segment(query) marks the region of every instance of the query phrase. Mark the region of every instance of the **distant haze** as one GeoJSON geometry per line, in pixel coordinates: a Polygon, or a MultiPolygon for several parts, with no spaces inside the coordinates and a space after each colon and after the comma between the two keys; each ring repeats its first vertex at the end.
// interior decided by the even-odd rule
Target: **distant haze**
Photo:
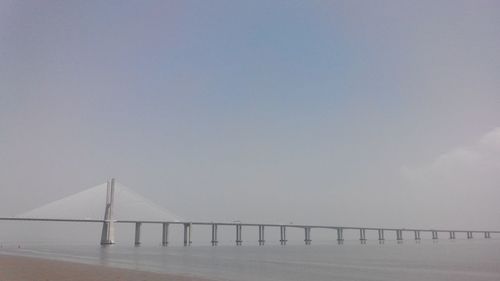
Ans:
{"type": "Polygon", "coordinates": [[[500,228],[500,1],[16,1],[2,0],[0,10],[0,216],[15,215],[97,185],[113,177],[136,192],[189,220],[201,220],[411,227],[500,228]]]}

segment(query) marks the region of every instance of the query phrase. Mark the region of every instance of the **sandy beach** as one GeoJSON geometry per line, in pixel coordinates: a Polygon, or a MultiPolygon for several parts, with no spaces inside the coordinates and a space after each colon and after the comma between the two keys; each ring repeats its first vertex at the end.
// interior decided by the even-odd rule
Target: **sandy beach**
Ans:
{"type": "Polygon", "coordinates": [[[123,269],[109,267],[96,265],[91,265],[34,258],[4,255],[0,255],[0,281],[147,281],[210,281],[206,279],[168,274],[163,274],[123,269]]]}

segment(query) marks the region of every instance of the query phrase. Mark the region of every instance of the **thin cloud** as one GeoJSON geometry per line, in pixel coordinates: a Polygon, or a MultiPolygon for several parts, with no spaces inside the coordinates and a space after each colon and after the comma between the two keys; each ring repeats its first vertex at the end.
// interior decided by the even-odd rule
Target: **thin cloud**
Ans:
{"type": "Polygon", "coordinates": [[[473,145],[457,147],[437,156],[433,161],[420,167],[412,168],[404,167],[401,171],[404,180],[416,208],[424,209],[425,217],[439,221],[441,217],[445,223],[451,223],[453,227],[457,225],[470,226],[474,225],[481,226],[490,226],[492,222],[498,221],[493,217],[500,215],[500,208],[496,201],[500,194],[500,126],[481,136],[473,145]]]}
{"type": "Polygon", "coordinates": [[[451,182],[461,183],[475,180],[479,182],[491,181],[500,179],[500,126],[483,135],[475,144],[468,146],[464,146],[455,148],[438,156],[430,163],[421,167],[413,168],[404,167],[402,170],[403,177],[410,181],[422,185],[451,182]],[[484,178],[485,174],[488,177],[484,178]]]}

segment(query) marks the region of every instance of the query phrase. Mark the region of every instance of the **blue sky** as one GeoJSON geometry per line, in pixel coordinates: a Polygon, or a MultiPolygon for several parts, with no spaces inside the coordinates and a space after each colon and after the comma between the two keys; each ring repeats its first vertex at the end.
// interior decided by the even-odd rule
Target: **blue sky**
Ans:
{"type": "MultiPolygon", "coordinates": [[[[431,207],[422,209],[413,192],[420,173],[442,156],[464,147],[485,148],[477,142],[500,126],[500,56],[500,8],[497,1],[145,1],[1,1],[0,9],[0,184],[5,192],[0,205],[0,213],[16,213],[98,184],[113,176],[149,198],[166,198],[159,201],[185,218],[208,219],[281,220],[305,221],[313,217],[316,223],[371,223],[379,225],[400,224],[409,217],[412,224],[427,225],[432,224],[500,226],[490,218],[500,215],[500,209],[491,201],[495,172],[489,173],[483,189],[475,187],[461,188],[462,199],[449,199],[446,194],[453,193],[457,179],[437,184],[430,179],[423,180],[431,191],[437,188],[441,197],[424,197],[431,207]],[[477,205],[489,205],[492,216],[476,221],[477,205]],[[470,194],[479,196],[469,209],[460,209],[470,194]],[[444,199],[450,212],[435,217],[429,214],[441,210],[444,199]],[[454,220],[451,209],[467,213],[462,221],[454,220]],[[295,207],[302,204],[306,210],[297,214],[295,207]],[[239,210],[227,215],[227,209],[239,210]],[[257,211],[254,202],[261,202],[257,211]]],[[[497,160],[488,159],[484,164],[493,171],[500,167],[497,160]]],[[[481,177],[474,173],[466,177],[472,181],[481,177]]],[[[434,177],[422,172],[421,177],[434,177]]]]}

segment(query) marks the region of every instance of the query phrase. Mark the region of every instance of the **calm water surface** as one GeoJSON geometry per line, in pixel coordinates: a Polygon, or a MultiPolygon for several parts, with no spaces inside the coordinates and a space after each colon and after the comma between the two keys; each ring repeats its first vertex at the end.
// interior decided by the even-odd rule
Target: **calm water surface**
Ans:
{"type": "Polygon", "coordinates": [[[119,267],[149,271],[175,273],[184,275],[208,277],[217,280],[249,281],[258,280],[280,281],[369,280],[396,280],[401,281],[442,280],[465,281],[478,280],[500,281],[500,240],[492,239],[481,239],[448,241],[444,239],[437,242],[424,240],[418,244],[413,241],[405,241],[402,245],[390,240],[381,245],[374,242],[363,245],[354,242],[347,242],[342,245],[329,245],[245,246],[216,246],[168,247],[152,246],[130,247],[116,245],[104,248],[96,246],[69,246],[25,245],[20,249],[15,246],[5,245],[0,249],[0,253],[21,255],[119,267]]]}

